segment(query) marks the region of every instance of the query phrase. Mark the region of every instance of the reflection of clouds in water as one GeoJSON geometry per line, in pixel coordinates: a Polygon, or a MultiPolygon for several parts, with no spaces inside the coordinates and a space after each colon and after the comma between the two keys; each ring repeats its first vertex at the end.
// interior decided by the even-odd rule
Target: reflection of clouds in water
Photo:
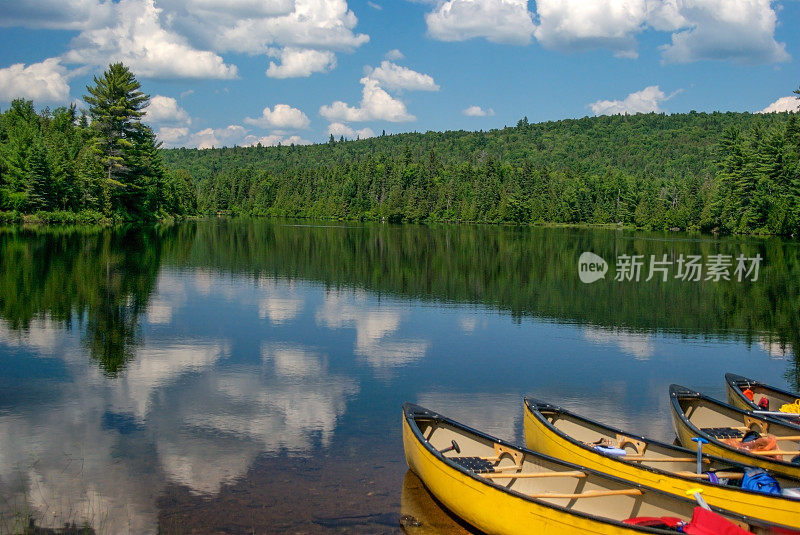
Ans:
{"type": "Polygon", "coordinates": [[[0,491],[9,503],[19,504],[18,510],[29,510],[47,525],[57,526],[69,521],[86,522],[107,533],[150,533],[157,525],[156,497],[161,491],[165,477],[200,494],[216,494],[222,486],[244,476],[257,455],[263,452],[297,455],[331,444],[336,426],[346,409],[348,400],[359,391],[358,383],[349,377],[329,373],[326,355],[298,345],[263,345],[263,363],[221,371],[215,366],[230,352],[228,343],[220,341],[192,344],[155,344],[138,349],[135,357],[120,377],[110,382],[81,354],[77,333],[67,333],[72,348],[65,357],[73,381],[53,384],[46,404],[22,407],[14,416],[0,416],[0,491]]]}
{"type": "Polygon", "coordinates": [[[623,352],[628,354],[639,360],[646,360],[653,356],[655,351],[654,345],[649,334],[644,334],[636,333],[619,329],[609,329],[588,326],[584,328],[584,335],[585,339],[592,343],[600,345],[616,344],[623,352]]]}
{"type": "Polygon", "coordinates": [[[286,323],[294,319],[301,310],[303,306],[303,300],[295,298],[265,297],[259,302],[259,316],[262,320],[268,318],[272,323],[277,325],[286,323]]]}
{"type": "Polygon", "coordinates": [[[261,355],[264,363],[272,361],[276,375],[283,377],[309,377],[318,376],[324,373],[327,367],[321,355],[301,346],[285,344],[270,344],[266,342],[262,344],[261,355]]]}
{"type": "Polygon", "coordinates": [[[51,401],[62,400],[57,406],[27,407],[23,415],[0,417],[0,491],[5,499],[1,507],[31,513],[42,525],[60,526],[67,522],[88,523],[102,533],[148,533],[154,531],[157,518],[154,501],[157,483],[153,473],[141,464],[141,459],[122,460],[119,456],[117,436],[102,425],[105,408],[104,398],[95,391],[90,392],[86,385],[78,382],[54,386],[51,401]]]}
{"type": "Polygon", "coordinates": [[[459,319],[459,326],[464,334],[470,335],[474,333],[478,329],[484,329],[487,327],[488,323],[485,317],[481,317],[474,315],[464,316],[459,319]]]}
{"type": "Polygon", "coordinates": [[[186,282],[185,277],[180,272],[168,270],[165,270],[159,273],[156,285],[156,290],[151,297],[146,313],[147,323],[163,325],[171,323],[174,310],[185,304],[187,299],[186,282]]]}
{"type": "MultiPolygon", "coordinates": [[[[262,363],[220,371],[220,363],[231,354],[231,343],[225,340],[190,341],[147,338],[147,344],[135,348],[135,356],[115,378],[106,377],[81,346],[81,332],[47,319],[34,319],[26,331],[13,331],[0,319],[0,347],[23,348],[32,354],[23,358],[35,360],[37,355],[57,357],[63,360],[67,381],[35,380],[28,385],[13,385],[7,399],[17,399],[15,388],[46,393],[30,395],[9,413],[0,414],[0,493],[6,500],[0,510],[14,503],[17,511],[31,511],[42,525],[59,526],[68,521],[85,522],[106,533],[149,533],[157,529],[157,499],[166,479],[203,494],[217,493],[222,486],[244,475],[259,452],[299,454],[331,445],[338,421],[346,411],[348,400],[359,392],[358,382],[346,376],[330,373],[326,354],[298,345],[263,344],[262,363]]],[[[197,290],[211,299],[234,297],[238,301],[253,304],[264,294],[254,290],[252,280],[220,284],[220,276],[212,271],[187,274],[166,272],[159,276],[159,286],[145,315],[151,324],[169,324],[186,304],[187,294],[197,290]]],[[[274,322],[290,321],[304,306],[291,282],[258,280],[268,297],[264,315],[274,322]]],[[[399,328],[399,317],[371,324],[362,332],[361,347],[382,339],[399,328]]]]}
{"type": "Polygon", "coordinates": [[[521,426],[522,410],[522,397],[516,394],[466,393],[462,392],[448,393],[420,393],[417,397],[418,404],[471,427],[506,440],[515,440],[517,431],[521,426]]]}
{"type": "Polygon", "coordinates": [[[173,308],[169,302],[162,298],[155,298],[150,303],[146,312],[146,318],[149,324],[167,324],[171,323],[173,308]]]}
{"type": "Polygon", "coordinates": [[[338,420],[345,411],[348,398],[359,392],[358,384],[350,378],[329,374],[323,357],[301,347],[265,346],[262,350],[265,361],[275,362],[276,374],[268,373],[262,367],[202,375],[161,397],[162,410],[154,411],[154,424],[157,429],[157,447],[163,468],[173,480],[201,493],[209,494],[218,492],[221,486],[243,475],[257,454],[261,452],[299,454],[312,449],[317,441],[323,447],[329,446],[338,420]]]}
{"type": "Polygon", "coordinates": [[[26,348],[48,354],[53,354],[61,342],[66,331],[59,323],[48,318],[38,318],[31,321],[28,329],[22,330],[15,330],[11,329],[6,321],[0,319],[0,344],[12,347],[26,348]]]}
{"type": "Polygon", "coordinates": [[[218,275],[208,270],[196,269],[194,272],[194,285],[197,292],[203,296],[209,296],[218,276],[218,275]]]}
{"type": "Polygon", "coordinates": [[[259,288],[265,295],[259,300],[259,316],[262,320],[268,318],[273,324],[280,325],[291,321],[299,314],[304,305],[304,300],[296,294],[294,281],[264,277],[260,277],[257,282],[259,288]]]}
{"type": "Polygon", "coordinates": [[[759,348],[766,353],[770,358],[783,360],[788,359],[793,357],[793,346],[789,343],[783,344],[779,342],[775,342],[765,338],[763,338],[758,341],[759,348]]]}
{"type": "Polygon", "coordinates": [[[332,293],[326,295],[325,303],[317,312],[316,319],[318,323],[332,329],[352,327],[356,328],[356,340],[354,352],[365,359],[372,367],[378,369],[402,366],[423,358],[427,352],[429,345],[428,341],[416,339],[409,340],[405,339],[395,340],[387,339],[399,329],[402,318],[401,311],[389,309],[386,303],[376,306],[369,306],[363,294],[355,294],[351,300],[342,293],[332,293]]]}
{"type": "Polygon", "coordinates": [[[476,328],[478,323],[477,318],[473,316],[467,317],[462,317],[459,322],[461,328],[464,333],[470,334],[474,332],[476,328]]]}
{"type": "Polygon", "coordinates": [[[212,366],[220,359],[228,355],[230,351],[228,344],[223,342],[161,344],[157,347],[143,347],[136,350],[136,358],[127,364],[123,374],[112,384],[113,404],[115,410],[119,412],[131,412],[142,420],[146,418],[152,394],[158,389],[167,385],[185,373],[196,372],[212,366]]]}

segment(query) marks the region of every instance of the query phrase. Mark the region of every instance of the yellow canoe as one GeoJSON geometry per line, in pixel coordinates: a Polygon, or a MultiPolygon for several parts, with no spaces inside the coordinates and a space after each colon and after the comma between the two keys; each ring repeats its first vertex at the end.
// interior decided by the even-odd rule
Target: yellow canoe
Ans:
{"type": "MultiPolygon", "coordinates": [[[[582,417],[564,409],[525,397],[524,426],[526,445],[533,450],[680,496],[685,496],[686,490],[700,487],[707,502],[737,513],[800,529],[800,499],[766,494],[745,490],[740,487],[708,483],[708,476],[697,476],[696,452],[625,432],[582,417]],[[591,444],[602,440],[626,451],[625,456],[604,454],[591,444]]],[[[725,479],[740,480],[746,466],[717,457],[704,455],[703,472],[711,471],[725,479]]],[[[800,488],[800,480],[776,477],[782,488],[800,488]]]]}
{"type": "Polygon", "coordinates": [[[800,478],[800,464],[791,463],[791,459],[800,453],[800,427],[791,426],[769,418],[762,418],[750,412],[741,410],[684,387],[674,384],[669,387],[673,425],[680,443],[686,447],[696,451],[697,443],[691,440],[696,437],[701,437],[709,442],[702,449],[709,454],[732,460],[743,464],[761,467],[775,474],[779,474],[796,479],[800,478]],[[775,436],[778,441],[778,449],[768,452],[754,453],[731,446],[719,440],[722,435],[741,438],[748,430],[775,436]]]}
{"type": "MultiPolygon", "coordinates": [[[[488,534],[505,535],[555,534],[561,535],[657,533],[674,535],[675,531],[625,524],[623,520],[633,517],[676,517],[688,522],[696,505],[692,500],[681,498],[577,465],[558,460],[511,444],[467,427],[434,412],[412,404],[404,404],[403,409],[403,439],[405,455],[408,465],[440,503],[467,523],[488,534]]],[[[715,509],[727,519],[756,534],[777,533],[776,527],[755,519],[715,509]]]]}
{"type": "MultiPolygon", "coordinates": [[[[785,404],[792,404],[800,398],[800,394],[783,390],[743,376],[731,373],[726,373],[725,378],[728,403],[733,406],[743,410],[752,411],[766,410],[776,412],[785,404]],[[766,409],[756,404],[762,397],[766,397],[768,402],[766,409]],[[755,402],[751,401],[743,392],[749,388],[753,393],[755,402]]],[[[797,419],[792,423],[797,424],[797,419]]]]}

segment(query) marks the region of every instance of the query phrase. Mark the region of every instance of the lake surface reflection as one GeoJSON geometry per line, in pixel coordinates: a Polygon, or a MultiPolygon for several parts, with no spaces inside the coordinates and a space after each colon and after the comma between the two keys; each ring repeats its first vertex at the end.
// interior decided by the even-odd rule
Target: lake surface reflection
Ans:
{"type": "Polygon", "coordinates": [[[464,532],[425,497],[416,479],[407,475],[400,437],[400,405],[414,401],[503,438],[522,441],[522,395],[531,394],[624,428],[671,441],[666,388],[675,381],[724,398],[723,373],[733,371],[796,390],[800,341],[800,252],[795,242],[636,233],[608,230],[480,227],[301,224],[262,221],[206,221],[155,229],[106,229],[8,230],[0,232],[0,533],[13,532],[31,516],[41,526],[86,523],[101,533],[397,532],[399,514],[408,507],[442,531],[464,532]],[[613,275],[587,286],[578,280],[577,261],[582,251],[592,251],[612,262],[619,255],[741,254],[764,257],[758,281],[613,281],[613,275]]]}

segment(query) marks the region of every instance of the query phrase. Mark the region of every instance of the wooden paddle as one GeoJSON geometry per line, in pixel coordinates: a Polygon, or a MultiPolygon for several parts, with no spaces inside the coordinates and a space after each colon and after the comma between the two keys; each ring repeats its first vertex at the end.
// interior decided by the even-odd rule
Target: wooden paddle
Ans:
{"type": "Polygon", "coordinates": [[[535,498],[567,498],[571,499],[578,498],[587,498],[622,495],[633,496],[639,496],[644,493],[638,489],[623,489],[621,490],[597,491],[592,490],[581,493],[570,494],[568,493],[549,493],[529,494],[528,496],[535,498]]]}
{"type": "Polygon", "coordinates": [[[494,473],[478,474],[488,479],[509,478],[538,478],[561,477],[567,477],[584,478],[588,476],[585,473],[580,471],[567,471],[563,472],[552,472],[530,473],[494,473]]]}
{"type": "Polygon", "coordinates": [[[759,451],[737,450],[741,452],[748,453],[759,456],[766,456],[789,455],[800,455],[800,451],[771,450],[759,451]]]}

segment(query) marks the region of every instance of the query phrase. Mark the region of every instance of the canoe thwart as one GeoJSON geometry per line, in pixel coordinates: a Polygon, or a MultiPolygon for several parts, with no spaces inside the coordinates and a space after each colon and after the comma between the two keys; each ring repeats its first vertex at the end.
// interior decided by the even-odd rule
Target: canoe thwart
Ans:
{"type": "Polygon", "coordinates": [[[646,442],[624,435],[618,433],[616,436],[617,440],[617,449],[623,449],[627,445],[632,445],[637,455],[643,455],[645,452],[647,446],[646,442]]]}
{"type": "Polygon", "coordinates": [[[763,434],[768,433],[769,423],[757,417],[749,416],[744,416],[744,422],[745,426],[749,429],[754,430],[753,427],[758,427],[760,431],[759,432],[763,434]]]}
{"type": "Polygon", "coordinates": [[[581,493],[545,493],[529,494],[528,496],[535,498],[567,498],[571,499],[582,498],[587,498],[622,495],[633,496],[640,496],[644,493],[639,489],[623,489],[619,490],[615,490],[599,491],[591,490],[581,493]]]}
{"type": "Polygon", "coordinates": [[[528,473],[495,473],[481,474],[484,478],[495,479],[506,478],[510,479],[523,478],[541,478],[564,477],[584,478],[587,477],[586,473],[581,471],[564,471],[560,472],[550,472],[528,473]]]}
{"type": "Polygon", "coordinates": [[[495,456],[483,457],[481,458],[485,460],[495,462],[499,462],[504,455],[509,455],[517,467],[521,468],[524,458],[524,453],[520,451],[507,446],[502,445],[498,443],[494,443],[494,448],[495,456]]]}

